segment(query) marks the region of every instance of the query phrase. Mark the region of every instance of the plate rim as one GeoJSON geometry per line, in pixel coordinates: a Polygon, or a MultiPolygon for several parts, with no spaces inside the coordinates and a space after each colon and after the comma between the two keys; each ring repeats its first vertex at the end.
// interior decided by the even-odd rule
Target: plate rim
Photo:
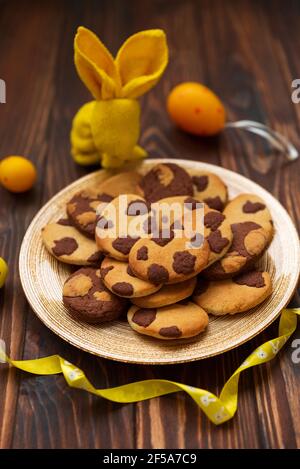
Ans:
{"type": "MultiPolygon", "coordinates": [[[[61,195],[87,180],[93,175],[106,170],[101,167],[97,170],[89,173],[77,179],[54,194],[38,211],[32,219],[27,229],[23,238],[19,253],[19,275],[23,291],[28,302],[32,310],[42,323],[63,340],[77,348],[95,356],[111,360],[130,364],[151,365],[159,365],[180,364],[202,360],[223,354],[240,346],[257,336],[271,325],[279,316],[283,308],[285,308],[295,293],[299,281],[300,271],[300,245],[298,242],[297,255],[298,260],[297,267],[297,272],[295,276],[295,283],[287,298],[283,298],[277,307],[278,311],[265,323],[263,327],[253,331],[253,333],[237,343],[235,342],[224,350],[210,353],[205,356],[178,359],[177,357],[175,361],[164,361],[158,362],[157,360],[151,361],[152,360],[143,361],[136,359],[127,359],[122,356],[115,355],[109,355],[103,352],[97,352],[89,349],[83,345],[78,343],[65,336],[45,317],[39,314],[31,302],[31,299],[26,287],[26,279],[23,277],[22,260],[26,251],[27,239],[35,222],[41,215],[45,211],[50,207],[55,199],[59,199],[61,195]]],[[[291,217],[285,208],[271,193],[254,181],[235,171],[216,165],[195,160],[171,158],[149,158],[138,164],[132,165],[128,165],[120,171],[113,171],[111,175],[130,170],[138,170],[144,163],[157,164],[162,162],[179,164],[184,166],[201,165],[201,169],[217,173],[221,170],[229,175],[238,175],[241,180],[250,181],[253,186],[258,188],[260,193],[265,193],[266,197],[270,197],[280,210],[284,212],[289,221],[295,236],[299,239],[298,231],[291,217]]]]}

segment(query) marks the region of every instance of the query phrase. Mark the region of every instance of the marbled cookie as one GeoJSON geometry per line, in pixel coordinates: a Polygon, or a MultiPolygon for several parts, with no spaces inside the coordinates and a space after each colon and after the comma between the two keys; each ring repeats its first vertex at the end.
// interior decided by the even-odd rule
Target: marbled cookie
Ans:
{"type": "Polygon", "coordinates": [[[205,278],[199,277],[193,297],[193,301],[203,308],[208,313],[218,316],[220,315],[241,313],[248,310],[262,303],[272,293],[272,285],[269,272],[261,272],[254,270],[239,275],[231,279],[212,281],[206,280],[205,278]]]}
{"type": "Polygon", "coordinates": [[[203,309],[191,301],[185,302],[159,308],[145,309],[134,306],[130,308],[127,315],[129,324],[136,332],[153,337],[166,340],[188,338],[195,336],[204,331],[208,324],[208,315],[203,309]]]}
{"type": "Polygon", "coordinates": [[[67,211],[69,218],[74,226],[85,235],[93,239],[95,238],[95,231],[97,219],[97,211],[100,212],[106,205],[109,202],[114,198],[110,195],[105,193],[97,194],[89,190],[83,190],[83,191],[76,193],[67,204],[67,211]]]}
{"type": "Polygon", "coordinates": [[[193,277],[207,266],[210,253],[209,244],[205,239],[198,239],[196,244],[193,239],[187,237],[182,229],[170,229],[167,236],[165,232],[156,237],[142,238],[135,243],[130,252],[129,257],[129,264],[133,271],[138,277],[156,284],[166,284],[177,283],[193,277]]]}
{"type": "Polygon", "coordinates": [[[148,217],[145,221],[144,228],[145,233],[156,235],[161,231],[167,229],[168,231],[170,227],[183,226],[182,220],[183,220],[185,211],[189,214],[199,203],[199,207],[203,207],[203,204],[199,201],[189,196],[176,196],[172,197],[168,197],[151,204],[151,210],[148,217]]]}
{"type": "Polygon", "coordinates": [[[114,293],[122,297],[128,297],[132,298],[137,297],[141,297],[152,294],[160,289],[162,285],[155,285],[148,281],[142,280],[136,277],[132,271],[128,263],[110,258],[106,257],[102,262],[100,271],[102,280],[107,288],[114,293]]]}
{"type": "Polygon", "coordinates": [[[182,168],[176,164],[172,163],[160,163],[152,168],[142,179],[139,185],[140,193],[150,204],[164,198],[182,195],[193,196],[193,187],[192,180],[188,173],[182,168]]]}
{"type": "Polygon", "coordinates": [[[231,244],[233,236],[229,221],[227,220],[226,215],[216,210],[212,209],[206,204],[193,197],[179,196],[163,199],[152,205],[151,209],[151,213],[155,210],[159,208],[160,217],[156,217],[155,227],[159,226],[163,229],[168,226],[168,222],[173,227],[182,227],[189,228],[194,234],[192,244],[196,247],[198,242],[202,242],[203,234],[209,243],[210,251],[208,266],[225,255],[231,244]]]}
{"type": "MultiPolygon", "coordinates": [[[[212,264],[225,255],[231,245],[233,236],[230,224],[225,214],[211,208],[206,204],[204,204],[204,209],[197,209],[193,211],[193,216],[195,219],[204,215],[203,221],[204,225],[204,237],[208,242],[210,250],[208,265],[212,264]]],[[[195,235],[194,243],[197,243],[197,235],[195,235]]]]}
{"type": "Polygon", "coordinates": [[[165,285],[156,292],[147,296],[136,298],[131,298],[131,302],[137,306],[141,308],[157,308],[174,304],[187,298],[192,295],[193,291],[194,291],[197,279],[195,277],[185,281],[175,284],[169,285],[165,285]]]}
{"type": "Polygon", "coordinates": [[[140,196],[132,194],[127,194],[116,197],[103,210],[97,224],[96,231],[96,240],[98,247],[112,257],[118,260],[127,260],[131,249],[140,238],[141,233],[144,234],[143,224],[148,216],[149,208],[144,199],[140,196]]]}
{"type": "Polygon", "coordinates": [[[263,201],[258,196],[251,194],[242,194],[231,201],[227,206],[223,212],[231,226],[233,236],[233,240],[231,246],[223,258],[209,267],[203,273],[207,278],[214,279],[223,279],[231,277],[243,271],[251,269],[257,260],[261,257],[272,240],[273,234],[273,226],[270,213],[263,201]]]}
{"type": "Polygon", "coordinates": [[[228,193],[227,188],[223,181],[216,175],[212,173],[205,171],[190,170],[189,173],[192,177],[194,193],[194,197],[207,204],[211,208],[222,211],[227,202],[228,197],[228,193]]]}
{"type": "Polygon", "coordinates": [[[270,212],[267,207],[264,201],[258,196],[254,194],[241,194],[236,197],[230,201],[224,210],[225,214],[229,217],[232,223],[247,221],[251,221],[255,222],[259,224],[270,224],[269,229],[272,236],[273,232],[272,225],[273,227],[272,218],[270,212]]]}
{"type": "Polygon", "coordinates": [[[120,194],[130,193],[137,194],[137,187],[141,177],[137,172],[123,172],[109,178],[102,182],[99,186],[86,189],[75,194],[67,204],[67,212],[69,217],[72,222],[81,232],[94,239],[97,219],[97,212],[99,215],[105,207],[107,203],[120,194]]]}
{"type": "Polygon", "coordinates": [[[42,238],[44,245],[49,252],[60,261],[68,264],[81,265],[93,265],[100,262],[103,258],[103,254],[97,247],[96,243],[82,234],[74,227],[69,225],[69,221],[65,219],[62,219],[57,222],[46,225],[42,230],[42,238]]]}
{"type": "Polygon", "coordinates": [[[99,323],[114,320],[120,317],[127,310],[127,301],[112,294],[104,285],[100,277],[100,270],[93,268],[81,268],[70,276],[66,281],[63,288],[63,300],[64,304],[70,313],[77,319],[91,323],[99,323]]]}

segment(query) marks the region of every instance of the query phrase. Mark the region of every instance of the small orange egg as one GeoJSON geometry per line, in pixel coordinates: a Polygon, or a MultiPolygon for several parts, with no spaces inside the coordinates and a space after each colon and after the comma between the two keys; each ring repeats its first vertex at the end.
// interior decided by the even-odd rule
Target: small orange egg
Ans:
{"type": "Polygon", "coordinates": [[[189,133],[202,136],[211,136],[220,132],[224,127],[226,115],[224,107],[219,98],[208,88],[200,83],[192,82],[185,82],[174,87],[167,98],[167,109],[171,118],[176,125],[183,130],[189,133]]]}
{"type": "Polygon", "coordinates": [[[24,192],[32,188],[36,180],[37,174],[36,169],[32,162],[25,158],[21,156],[9,156],[0,161],[0,183],[8,190],[12,192],[19,193],[24,192]]]}

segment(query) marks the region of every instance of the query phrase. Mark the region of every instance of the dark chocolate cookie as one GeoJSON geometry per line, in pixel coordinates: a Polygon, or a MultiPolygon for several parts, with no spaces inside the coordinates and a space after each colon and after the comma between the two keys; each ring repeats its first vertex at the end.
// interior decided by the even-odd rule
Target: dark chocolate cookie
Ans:
{"type": "Polygon", "coordinates": [[[127,310],[127,301],[111,293],[104,285],[100,277],[100,270],[93,268],[81,268],[69,277],[66,281],[63,288],[63,300],[64,304],[70,313],[76,318],[83,321],[91,323],[100,323],[117,319],[127,310]]]}

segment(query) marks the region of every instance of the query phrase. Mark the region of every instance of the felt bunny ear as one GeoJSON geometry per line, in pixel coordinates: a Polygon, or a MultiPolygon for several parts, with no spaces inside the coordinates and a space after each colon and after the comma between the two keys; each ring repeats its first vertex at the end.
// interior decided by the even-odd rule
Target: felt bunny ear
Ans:
{"type": "Polygon", "coordinates": [[[119,93],[120,85],[120,79],[118,71],[113,58],[110,53],[104,45],[93,32],[83,27],[79,27],[74,41],[75,57],[75,65],[80,78],[95,98],[105,100],[114,98],[119,93]]]}
{"type": "Polygon", "coordinates": [[[133,99],[142,95],[148,91],[157,83],[165,69],[168,62],[168,50],[165,33],[161,30],[157,29],[153,30],[142,31],[128,38],[121,47],[117,55],[115,62],[121,78],[121,87],[120,97],[133,99]]]}

